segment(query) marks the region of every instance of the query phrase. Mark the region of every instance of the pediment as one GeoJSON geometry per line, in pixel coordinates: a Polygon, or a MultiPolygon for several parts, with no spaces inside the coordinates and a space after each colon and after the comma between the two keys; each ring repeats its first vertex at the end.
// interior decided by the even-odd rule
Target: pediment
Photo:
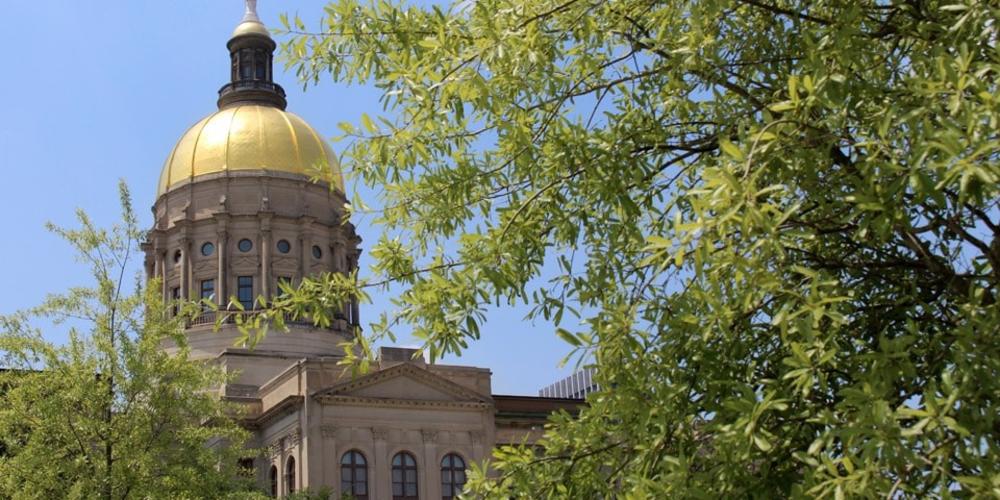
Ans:
{"type": "Polygon", "coordinates": [[[277,269],[288,269],[293,270],[298,267],[298,262],[296,259],[288,257],[277,257],[274,259],[273,266],[277,269]]]}
{"type": "Polygon", "coordinates": [[[342,400],[347,399],[377,401],[415,402],[469,404],[483,404],[488,402],[489,398],[439,376],[425,369],[417,367],[409,363],[403,363],[318,392],[315,395],[320,398],[342,400]]]}

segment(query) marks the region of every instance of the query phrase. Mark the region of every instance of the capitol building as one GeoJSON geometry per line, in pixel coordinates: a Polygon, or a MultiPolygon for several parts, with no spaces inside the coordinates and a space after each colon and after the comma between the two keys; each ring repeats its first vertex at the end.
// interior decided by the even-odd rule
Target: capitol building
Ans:
{"type": "MultiPolygon", "coordinates": [[[[287,332],[267,335],[252,349],[237,347],[238,331],[234,323],[224,321],[217,327],[214,312],[191,323],[185,332],[194,358],[216,362],[234,377],[221,391],[222,397],[246,408],[245,426],[253,432],[253,445],[264,451],[249,464],[259,487],[277,497],[306,489],[331,488],[335,499],[349,493],[360,499],[447,499],[456,496],[465,482],[468,465],[488,459],[494,446],[535,441],[551,411],[576,408],[580,400],[492,394],[489,368],[427,364],[410,349],[383,348],[369,373],[356,377],[338,363],[344,356],[342,345],[360,330],[359,304],[350,302],[336,311],[335,319],[327,329],[307,323],[290,323],[287,332]]],[[[228,42],[232,79],[219,90],[218,110],[201,119],[182,134],[164,164],[157,188],[153,226],[144,245],[147,276],[161,278],[163,299],[214,300],[222,310],[234,296],[246,311],[228,311],[226,315],[252,315],[259,303],[279,294],[279,283],[297,284],[301,279],[323,273],[351,273],[358,265],[362,242],[352,225],[343,223],[346,198],[336,156],[323,137],[300,117],[288,111],[285,93],[272,74],[275,43],[255,12],[254,2],[248,2],[247,11],[228,42]]]]}

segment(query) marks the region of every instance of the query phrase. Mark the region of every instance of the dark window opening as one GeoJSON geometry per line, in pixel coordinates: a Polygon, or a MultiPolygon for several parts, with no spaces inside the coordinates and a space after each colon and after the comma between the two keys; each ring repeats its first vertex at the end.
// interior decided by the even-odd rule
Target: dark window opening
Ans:
{"type": "MultiPolygon", "coordinates": [[[[215,295],[214,279],[210,279],[206,280],[201,280],[201,287],[200,296],[202,300],[214,301],[215,295]]],[[[203,303],[203,310],[207,310],[208,306],[203,303]]]]}
{"type": "Polygon", "coordinates": [[[287,276],[277,277],[277,289],[278,297],[283,297],[287,295],[286,288],[290,290],[293,286],[292,278],[287,276]]]}
{"type": "Polygon", "coordinates": [[[270,469],[269,475],[270,491],[270,496],[274,498],[278,497],[278,472],[277,467],[272,465],[270,469]]]}
{"type": "Polygon", "coordinates": [[[456,498],[462,491],[466,482],[466,466],[464,460],[456,454],[451,453],[442,458],[441,469],[442,500],[450,500],[456,498]]]}
{"type": "Polygon", "coordinates": [[[282,239],[277,242],[277,248],[279,252],[283,254],[287,254],[291,251],[291,247],[290,243],[286,240],[282,239]]]}
{"type": "Polygon", "coordinates": [[[313,246],[312,249],[312,254],[315,259],[321,259],[323,255],[322,249],[318,246],[313,246]]]}
{"type": "Polygon", "coordinates": [[[248,239],[241,239],[238,243],[237,247],[240,251],[245,253],[250,251],[253,247],[253,242],[248,239]]]}
{"type": "Polygon", "coordinates": [[[418,494],[417,469],[416,462],[413,456],[406,452],[402,452],[395,455],[392,462],[392,490],[393,500],[418,500],[418,494]]]}
{"type": "Polygon", "coordinates": [[[285,479],[286,481],[286,492],[289,494],[294,493],[296,490],[295,478],[296,479],[295,461],[294,457],[289,457],[287,462],[285,479]]]}
{"type": "Polygon", "coordinates": [[[171,298],[173,302],[171,306],[172,316],[176,316],[179,312],[180,291],[180,287],[173,287],[171,290],[171,298]]]}
{"type": "Polygon", "coordinates": [[[267,57],[264,51],[257,50],[255,54],[255,80],[266,80],[266,67],[267,57]]]}
{"type": "Polygon", "coordinates": [[[367,475],[366,460],[363,454],[355,449],[344,454],[341,461],[341,493],[343,497],[352,498],[356,500],[368,500],[367,487],[367,475]]]}
{"type": "Polygon", "coordinates": [[[253,73],[253,51],[248,49],[244,49],[239,52],[240,78],[242,80],[251,80],[253,73]]]}
{"type": "Polygon", "coordinates": [[[254,306],[253,276],[239,276],[237,279],[237,298],[244,310],[252,310],[254,306]]]}
{"type": "Polygon", "coordinates": [[[209,256],[214,253],[215,247],[213,243],[209,242],[205,242],[201,247],[201,254],[204,256],[209,256]]]}
{"type": "Polygon", "coordinates": [[[237,464],[238,472],[242,477],[252,478],[254,474],[254,458],[240,458],[237,464]]]}

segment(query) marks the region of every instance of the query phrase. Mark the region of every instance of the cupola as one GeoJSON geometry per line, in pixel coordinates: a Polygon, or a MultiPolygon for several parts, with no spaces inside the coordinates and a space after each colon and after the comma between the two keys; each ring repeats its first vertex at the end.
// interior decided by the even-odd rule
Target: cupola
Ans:
{"type": "Polygon", "coordinates": [[[273,83],[273,55],[276,45],[266,28],[260,20],[256,11],[256,0],[247,0],[244,17],[233,33],[227,45],[230,52],[231,66],[231,80],[219,90],[218,106],[220,110],[239,104],[250,103],[272,106],[284,110],[287,104],[284,91],[280,85],[273,83]]]}

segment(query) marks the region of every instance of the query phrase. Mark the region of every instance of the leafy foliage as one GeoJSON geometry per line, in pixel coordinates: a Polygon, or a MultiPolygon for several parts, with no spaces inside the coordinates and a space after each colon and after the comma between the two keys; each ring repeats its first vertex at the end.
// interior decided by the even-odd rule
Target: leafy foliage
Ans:
{"type": "MultiPolygon", "coordinates": [[[[432,358],[460,351],[477,336],[486,304],[532,303],[532,316],[554,320],[560,336],[596,365],[602,388],[578,419],[554,417],[540,458],[526,448],[497,451],[494,478],[481,474],[470,487],[483,497],[599,497],[1000,496],[1000,208],[998,7],[982,0],[698,0],[483,0],[423,8],[387,1],[339,0],[327,6],[319,31],[309,32],[301,19],[286,19],[285,55],[304,82],[374,83],[381,90],[386,115],[341,125],[349,143],[343,163],[350,173],[382,194],[377,219],[386,234],[373,249],[375,275],[359,279],[359,292],[394,283],[402,286],[397,314],[372,325],[375,339],[400,322],[410,323],[432,358]]],[[[297,292],[297,301],[332,299],[321,293],[297,292]]]]}
{"type": "MultiPolygon", "coordinates": [[[[156,280],[146,284],[140,275],[129,292],[130,259],[137,254],[142,235],[136,225],[127,189],[121,184],[123,222],[109,230],[96,227],[83,211],[78,214],[80,229],[51,228],[76,248],[82,261],[89,266],[96,283],[91,287],[74,288],[63,295],[52,295],[39,308],[0,318],[0,382],[0,440],[5,452],[0,457],[0,499],[220,498],[245,488],[237,473],[237,459],[244,453],[245,432],[232,420],[233,414],[212,390],[225,380],[222,371],[188,359],[182,331],[184,315],[169,319],[156,280]],[[60,345],[44,338],[38,323],[69,326],[69,339],[60,345]],[[163,350],[163,341],[175,342],[178,350],[172,355],[163,350]]],[[[199,306],[188,305],[193,315],[199,306]]]]}

